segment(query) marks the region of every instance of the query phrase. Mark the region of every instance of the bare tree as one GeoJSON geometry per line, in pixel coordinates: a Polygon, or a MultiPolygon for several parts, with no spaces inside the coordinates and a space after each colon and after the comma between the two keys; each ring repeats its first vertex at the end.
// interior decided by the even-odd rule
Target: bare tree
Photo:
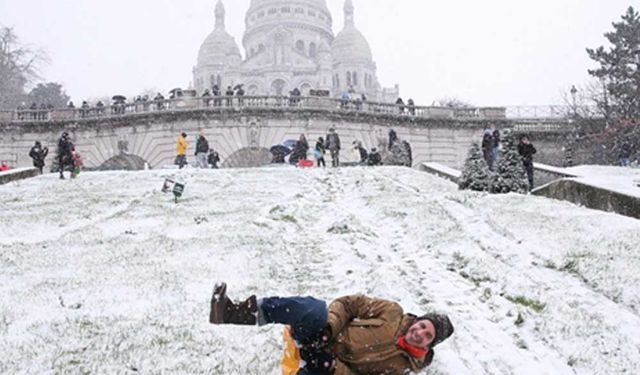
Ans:
{"type": "Polygon", "coordinates": [[[467,102],[455,97],[447,97],[437,100],[437,103],[439,103],[439,106],[451,108],[473,108],[473,105],[467,102]]]}
{"type": "Polygon", "coordinates": [[[20,44],[19,39],[12,28],[4,27],[0,27],[0,109],[13,109],[19,105],[24,99],[25,95],[25,87],[39,78],[39,66],[49,60],[41,50],[34,50],[26,46],[20,44]]]}

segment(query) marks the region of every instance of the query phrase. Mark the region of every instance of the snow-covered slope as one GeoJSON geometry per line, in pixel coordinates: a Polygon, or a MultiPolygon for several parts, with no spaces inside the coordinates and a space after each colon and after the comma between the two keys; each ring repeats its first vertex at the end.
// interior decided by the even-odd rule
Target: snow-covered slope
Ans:
{"type": "Polygon", "coordinates": [[[78,180],[59,181],[52,175],[0,186],[0,374],[135,373],[279,374],[282,327],[209,326],[208,321],[209,298],[215,280],[227,280],[231,297],[303,294],[328,299],[351,293],[364,293],[399,301],[408,311],[420,314],[434,309],[449,313],[457,329],[453,338],[437,348],[435,361],[425,374],[451,375],[640,374],[640,255],[640,221],[532,196],[493,196],[457,191],[455,185],[420,172],[401,168],[318,170],[268,168],[255,170],[179,171],[151,171],[136,173],[83,173],[78,180]],[[177,204],[160,190],[164,178],[172,175],[187,183],[185,197],[177,204]]]}

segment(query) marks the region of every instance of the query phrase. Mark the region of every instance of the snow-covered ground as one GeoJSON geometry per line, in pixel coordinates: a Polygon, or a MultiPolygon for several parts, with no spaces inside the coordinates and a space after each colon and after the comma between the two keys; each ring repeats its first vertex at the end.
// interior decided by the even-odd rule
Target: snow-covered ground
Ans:
{"type": "Polygon", "coordinates": [[[434,364],[423,374],[442,375],[640,374],[640,221],[534,196],[495,196],[457,191],[455,185],[424,173],[403,168],[302,170],[285,168],[268,168],[251,170],[110,172],[81,174],[78,180],[59,181],[54,174],[0,186],[0,374],[135,373],[279,374],[282,327],[209,326],[208,322],[209,300],[214,281],[227,280],[231,297],[303,294],[329,299],[351,293],[364,293],[397,301],[414,314],[435,310],[449,313],[457,329],[454,337],[437,348],[434,364]],[[173,176],[187,183],[185,195],[176,206],[171,196],[160,193],[164,177],[173,176]]]}

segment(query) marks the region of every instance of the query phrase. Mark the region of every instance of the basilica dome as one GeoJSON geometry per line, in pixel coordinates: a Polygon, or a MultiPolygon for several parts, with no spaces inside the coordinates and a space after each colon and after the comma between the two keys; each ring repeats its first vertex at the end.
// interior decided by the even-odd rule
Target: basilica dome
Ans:
{"type": "Polygon", "coordinates": [[[344,7],[345,15],[345,25],[343,30],[337,35],[333,41],[331,49],[331,53],[333,57],[334,63],[353,62],[372,62],[373,60],[370,46],[363,34],[355,27],[354,16],[354,8],[351,0],[347,0],[344,7]]]}
{"type": "Polygon", "coordinates": [[[243,44],[247,50],[258,47],[263,40],[263,36],[276,28],[282,27],[305,34],[305,42],[325,43],[329,46],[333,38],[333,21],[325,0],[252,0],[245,17],[246,30],[243,39],[243,44]]]}
{"type": "Polygon", "coordinates": [[[226,63],[230,60],[241,60],[242,58],[239,48],[234,39],[225,29],[225,25],[224,21],[225,15],[225,10],[223,5],[220,0],[216,6],[215,12],[216,20],[214,29],[205,40],[200,49],[198,57],[198,66],[201,67],[213,64],[226,63]]]}

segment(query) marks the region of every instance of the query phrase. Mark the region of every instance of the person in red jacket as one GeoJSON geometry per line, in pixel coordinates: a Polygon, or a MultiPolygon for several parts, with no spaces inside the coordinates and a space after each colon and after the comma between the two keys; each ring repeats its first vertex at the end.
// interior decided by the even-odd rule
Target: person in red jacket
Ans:
{"type": "Polygon", "coordinates": [[[7,171],[11,169],[4,160],[3,162],[0,163],[0,172],[2,172],[7,171]]]}

